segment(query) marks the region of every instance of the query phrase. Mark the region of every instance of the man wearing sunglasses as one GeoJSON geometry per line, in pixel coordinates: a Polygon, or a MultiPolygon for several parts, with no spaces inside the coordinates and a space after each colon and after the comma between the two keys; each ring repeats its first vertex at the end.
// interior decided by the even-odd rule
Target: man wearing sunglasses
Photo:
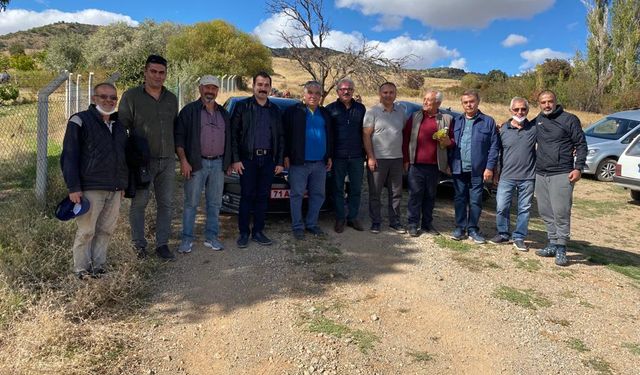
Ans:
{"type": "Polygon", "coordinates": [[[511,100],[510,109],[512,117],[500,127],[499,132],[501,148],[501,156],[499,161],[500,169],[499,175],[494,176],[494,182],[499,180],[496,198],[496,220],[497,234],[489,241],[494,244],[507,243],[512,239],[515,249],[522,251],[528,251],[525,241],[528,231],[528,226],[535,184],[535,170],[536,160],[535,149],[537,130],[535,123],[528,120],[529,104],[525,98],[515,97],[511,100]],[[510,233],[510,213],[512,198],[517,190],[517,217],[514,231],[510,233]]]}
{"type": "Polygon", "coordinates": [[[126,130],[119,120],[116,111],[117,96],[115,86],[109,83],[100,83],[94,87],[93,103],[88,109],[73,115],[69,120],[64,138],[61,159],[61,166],[71,202],[78,204],[84,198],[90,202],[89,210],[83,215],[77,217],[76,222],[78,227],[73,247],[74,272],[78,278],[97,277],[104,273],[109,240],[116,226],[122,196],[128,180],[128,170],[125,158],[125,151],[127,140],[126,130]]]}

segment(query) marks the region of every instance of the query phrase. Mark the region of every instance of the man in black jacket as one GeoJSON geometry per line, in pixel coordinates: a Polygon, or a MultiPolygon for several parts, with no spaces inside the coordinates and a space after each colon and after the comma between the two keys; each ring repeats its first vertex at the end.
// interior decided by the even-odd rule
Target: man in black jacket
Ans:
{"type": "Polygon", "coordinates": [[[271,77],[265,72],[259,72],[253,78],[253,96],[237,103],[231,119],[231,148],[232,164],[227,173],[234,171],[240,175],[241,193],[238,221],[240,235],[237,241],[238,248],[247,248],[250,232],[253,240],[262,245],[271,245],[272,241],[263,232],[265,224],[265,214],[267,209],[270,189],[274,174],[280,174],[283,170],[284,135],[283,134],[281,113],[277,106],[268,100],[268,96],[271,91],[271,77]],[[250,215],[253,210],[253,227],[250,231],[250,215]]]}
{"type": "Polygon", "coordinates": [[[363,122],[366,110],[365,106],[353,100],[353,95],[355,86],[352,80],[345,78],[336,83],[338,99],[326,107],[333,121],[334,127],[334,153],[333,158],[334,180],[335,220],[334,230],[339,233],[343,232],[345,224],[359,231],[365,230],[358,218],[361,196],[361,192],[364,170],[364,157],[362,136],[363,122]],[[349,178],[348,205],[348,212],[346,215],[344,208],[345,184],[345,177],[349,178]]]}
{"type": "Polygon", "coordinates": [[[325,198],[326,172],[330,170],[332,165],[333,139],[333,128],[330,115],[324,107],[320,106],[320,100],[322,96],[322,87],[317,81],[309,81],[304,86],[304,104],[298,104],[288,108],[285,112],[283,118],[285,133],[285,167],[289,168],[290,202],[293,236],[299,240],[303,239],[305,229],[317,237],[325,234],[318,225],[319,212],[325,198]],[[305,191],[308,191],[308,211],[304,223],[302,216],[302,203],[305,191]]]}
{"type": "Polygon", "coordinates": [[[128,180],[128,171],[125,158],[127,135],[124,126],[119,122],[116,111],[117,95],[116,87],[109,83],[100,83],[94,87],[93,103],[88,109],[73,115],[69,120],[64,138],[61,159],[61,165],[64,178],[69,194],[69,199],[74,203],[80,203],[83,196],[90,202],[90,208],[85,214],[75,218],[78,227],[73,246],[74,272],[81,280],[90,276],[97,277],[104,273],[109,240],[116,226],[122,196],[128,180]]]}
{"type": "Polygon", "coordinates": [[[177,252],[184,253],[191,252],[194,235],[195,218],[203,187],[205,189],[206,203],[206,222],[204,246],[217,251],[222,250],[223,246],[218,237],[219,231],[219,213],[222,202],[222,196],[224,184],[224,171],[229,167],[231,159],[230,122],[230,117],[226,110],[215,102],[219,89],[220,83],[218,78],[210,75],[204,75],[199,82],[200,99],[186,105],[179,113],[174,132],[176,151],[180,161],[180,172],[185,179],[184,186],[184,202],[182,240],[177,252]]]}
{"type": "Polygon", "coordinates": [[[556,94],[548,89],[539,93],[538,100],[541,112],[535,119],[537,130],[536,173],[535,191],[538,205],[538,210],[546,225],[549,243],[545,248],[535,251],[537,255],[547,257],[555,257],[555,263],[560,266],[564,266],[568,264],[566,256],[566,245],[570,235],[570,221],[572,201],[572,196],[574,185],[580,178],[585,165],[587,153],[587,146],[584,134],[579,119],[574,115],[564,111],[561,105],[557,104],[556,94]]]}

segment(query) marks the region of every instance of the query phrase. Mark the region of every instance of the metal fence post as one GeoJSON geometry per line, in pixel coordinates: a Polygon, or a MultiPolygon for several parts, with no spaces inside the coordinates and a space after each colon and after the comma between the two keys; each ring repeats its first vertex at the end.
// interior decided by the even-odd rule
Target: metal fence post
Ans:
{"type": "Polygon", "coordinates": [[[70,73],[66,72],[62,73],[41,90],[39,91],[38,96],[37,125],[36,175],[35,192],[37,200],[43,207],[46,202],[46,198],[48,165],[48,129],[49,107],[49,96],[66,80],[70,80],[70,73]]]}
{"type": "MultiPolygon", "coordinates": [[[[68,79],[67,82],[66,86],[65,107],[65,117],[69,118],[71,114],[71,104],[72,94],[71,79],[68,79]]],[[[73,73],[69,72],[69,76],[73,75],[71,74],[73,73]]]]}
{"type": "Polygon", "coordinates": [[[91,104],[91,99],[93,95],[93,86],[94,72],[90,72],[89,74],[88,81],[88,85],[87,106],[87,108],[90,102],[91,104]]]}
{"type": "Polygon", "coordinates": [[[80,88],[81,78],[81,74],[77,74],[76,83],[76,94],[75,101],[76,99],[75,108],[75,113],[79,112],[80,108],[80,88]]]}

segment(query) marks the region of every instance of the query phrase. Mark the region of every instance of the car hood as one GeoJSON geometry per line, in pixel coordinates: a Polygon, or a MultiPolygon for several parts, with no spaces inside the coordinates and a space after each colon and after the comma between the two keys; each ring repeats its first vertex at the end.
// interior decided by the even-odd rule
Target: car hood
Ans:
{"type": "Polygon", "coordinates": [[[610,144],[614,144],[618,142],[618,140],[614,140],[599,138],[588,136],[586,136],[586,141],[589,148],[600,147],[602,147],[610,144]]]}

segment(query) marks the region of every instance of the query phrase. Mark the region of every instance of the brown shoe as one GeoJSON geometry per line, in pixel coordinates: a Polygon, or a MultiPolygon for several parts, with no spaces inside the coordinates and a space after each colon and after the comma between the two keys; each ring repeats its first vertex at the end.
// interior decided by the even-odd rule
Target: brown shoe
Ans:
{"type": "Polygon", "coordinates": [[[348,220],[347,225],[351,227],[355,230],[360,231],[364,231],[364,227],[362,225],[357,219],[353,219],[355,220],[349,221],[348,220]]]}
{"type": "Polygon", "coordinates": [[[344,231],[345,221],[343,220],[336,220],[335,223],[334,228],[335,232],[340,233],[341,233],[344,231]]]}

